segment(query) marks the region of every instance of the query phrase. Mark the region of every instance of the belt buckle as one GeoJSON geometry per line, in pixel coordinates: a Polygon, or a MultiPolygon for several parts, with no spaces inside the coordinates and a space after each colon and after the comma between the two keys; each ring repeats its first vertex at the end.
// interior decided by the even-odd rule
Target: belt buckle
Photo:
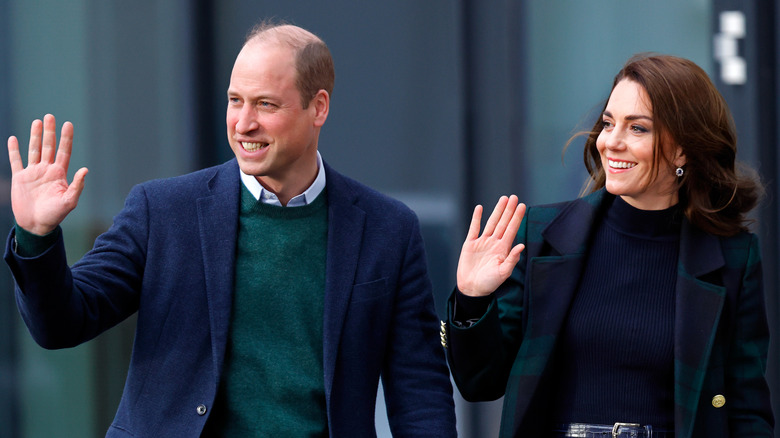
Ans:
{"type": "Polygon", "coordinates": [[[613,424],[612,432],[612,436],[613,438],[617,438],[619,435],[619,428],[622,427],[640,427],[640,424],[634,423],[627,423],[617,422],[613,424]]]}

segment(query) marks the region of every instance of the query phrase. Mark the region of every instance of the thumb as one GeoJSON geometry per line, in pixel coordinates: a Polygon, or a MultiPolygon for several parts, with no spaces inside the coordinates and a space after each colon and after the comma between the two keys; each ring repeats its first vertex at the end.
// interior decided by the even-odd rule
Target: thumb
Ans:
{"type": "Polygon", "coordinates": [[[81,167],[76,173],[72,182],[69,186],[67,191],[70,198],[77,201],[81,194],[85,186],[85,178],[89,170],[85,167],[81,167]]]}
{"type": "Polygon", "coordinates": [[[513,267],[519,262],[520,256],[522,252],[525,248],[525,244],[519,244],[514,246],[506,258],[505,262],[513,267]]]}

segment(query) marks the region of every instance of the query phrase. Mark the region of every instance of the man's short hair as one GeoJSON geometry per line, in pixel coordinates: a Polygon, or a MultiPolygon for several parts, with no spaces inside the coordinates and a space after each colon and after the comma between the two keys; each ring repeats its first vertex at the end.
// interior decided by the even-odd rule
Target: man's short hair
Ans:
{"type": "Polygon", "coordinates": [[[253,27],[247,35],[244,45],[254,42],[279,44],[287,46],[295,52],[295,63],[297,75],[296,86],[301,96],[302,105],[304,109],[308,107],[309,103],[320,90],[324,90],[330,95],[332,94],[335,80],[334,66],[331,54],[327,46],[322,39],[310,32],[297,26],[282,22],[264,20],[253,27]]]}

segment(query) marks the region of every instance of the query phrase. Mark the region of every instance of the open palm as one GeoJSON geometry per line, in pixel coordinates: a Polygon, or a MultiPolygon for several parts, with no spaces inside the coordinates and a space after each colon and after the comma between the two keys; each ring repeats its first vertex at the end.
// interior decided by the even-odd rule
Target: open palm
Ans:
{"type": "Polygon", "coordinates": [[[475,207],[468,233],[460,254],[457,271],[457,286],[462,293],[472,296],[485,296],[495,291],[509,276],[519,260],[520,255],[524,248],[523,244],[514,245],[514,241],[526,209],[525,204],[519,203],[517,196],[513,195],[509,197],[502,196],[497,203],[485,226],[484,230],[480,236],[480,227],[482,212],[481,204],[475,207]]]}
{"type": "Polygon", "coordinates": [[[11,198],[12,207],[16,223],[24,229],[34,234],[43,235],[53,231],[76,206],[84,185],[87,168],[82,168],[77,171],[71,184],[67,180],[67,173],[72,149],[73,127],[69,122],[63,123],[59,148],[56,147],[56,122],[54,116],[46,115],[43,121],[37,119],[32,123],[28,153],[28,164],[25,168],[21,157],[17,137],[11,136],[8,140],[9,159],[12,171],[11,198]]]}

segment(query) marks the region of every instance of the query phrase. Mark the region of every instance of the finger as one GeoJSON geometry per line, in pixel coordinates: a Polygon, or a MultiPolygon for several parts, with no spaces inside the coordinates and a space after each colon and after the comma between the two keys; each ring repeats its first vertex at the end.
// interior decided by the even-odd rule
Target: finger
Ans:
{"type": "Polygon", "coordinates": [[[465,240],[474,240],[479,236],[479,232],[481,223],[481,219],[483,207],[481,205],[477,205],[474,210],[468,232],[465,240]]]}
{"type": "Polygon", "coordinates": [[[56,146],[56,121],[54,116],[50,114],[45,114],[43,121],[43,133],[42,146],[40,160],[44,163],[49,163],[53,162],[56,146]]]}
{"type": "Polygon", "coordinates": [[[23,162],[20,153],[18,143],[18,139],[14,136],[10,136],[8,139],[8,146],[9,160],[11,168],[12,174],[16,173],[23,170],[24,168],[23,162]]]}
{"type": "Polygon", "coordinates": [[[505,196],[501,196],[498,201],[496,205],[487,222],[483,232],[483,236],[492,235],[502,215],[508,201],[508,198],[505,196]]]}
{"type": "Polygon", "coordinates": [[[59,146],[56,155],[56,163],[67,170],[69,165],[72,151],[73,135],[73,126],[71,122],[65,122],[62,126],[59,146]]]}
{"type": "Polygon", "coordinates": [[[521,224],[525,214],[526,210],[526,205],[523,203],[519,203],[515,209],[504,236],[505,237],[514,241],[518,230],[521,224]]]}
{"type": "Polygon", "coordinates": [[[505,209],[503,211],[499,221],[493,234],[497,238],[501,239],[504,235],[504,233],[513,217],[518,204],[518,199],[516,195],[511,195],[508,199],[505,209]]]}
{"type": "MultiPolygon", "coordinates": [[[[41,162],[47,163],[51,163],[54,161],[56,150],[56,120],[54,116],[48,113],[44,118],[43,123],[44,129],[41,153],[41,162]]],[[[63,132],[65,128],[63,124],[63,132]]]]}
{"type": "Polygon", "coordinates": [[[28,166],[32,164],[36,164],[40,162],[41,139],[43,128],[43,124],[41,120],[37,119],[32,122],[31,127],[29,144],[28,149],[28,166]]]}

